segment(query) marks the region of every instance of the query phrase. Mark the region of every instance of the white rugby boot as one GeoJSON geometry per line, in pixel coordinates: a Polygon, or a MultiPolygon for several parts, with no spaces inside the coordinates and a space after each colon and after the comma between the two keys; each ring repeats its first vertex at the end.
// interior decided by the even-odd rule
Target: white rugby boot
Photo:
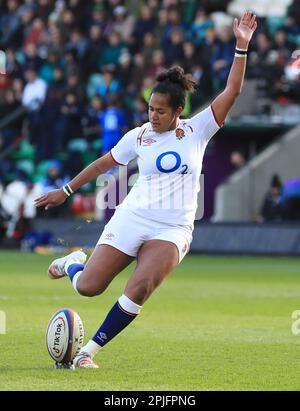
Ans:
{"type": "Polygon", "coordinates": [[[63,277],[68,275],[66,274],[65,267],[66,263],[70,264],[75,263],[84,264],[86,260],[87,256],[82,250],[78,250],[67,255],[67,256],[56,259],[51,263],[48,269],[48,276],[52,279],[58,279],[63,277]]]}
{"type": "Polygon", "coordinates": [[[86,352],[82,351],[74,358],[73,363],[74,367],[77,368],[99,368],[99,366],[93,362],[93,361],[90,354],[86,352]]]}

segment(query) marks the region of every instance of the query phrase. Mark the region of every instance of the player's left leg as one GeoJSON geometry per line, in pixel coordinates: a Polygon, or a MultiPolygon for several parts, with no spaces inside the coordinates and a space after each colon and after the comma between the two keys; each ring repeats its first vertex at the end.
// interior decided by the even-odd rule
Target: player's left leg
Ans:
{"type": "Polygon", "coordinates": [[[125,288],[124,294],[137,304],[142,305],[162,282],[165,278],[178,264],[180,260],[178,250],[174,243],[167,241],[154,239],[146,242],[141,248],[137,257],[137,265],[136,269],[130,278],[125,288]]]}
{"type": "Polygon", "coordinates": [[[150,240],[145,242],[139,251],[137,258],[137,265],[125,288],[124,293],[110,311],[102,324],[94,336],[82,350],[74,360],[75,366],[82,368],[93,368],[97,367],[92,360],[93,356],[105,345],[110,341],[134,320],[140,312],[142,305],[170,272],[176,267],[181,259],[179,253],[177,246],[172,242],[160,240],[150,240]]]}

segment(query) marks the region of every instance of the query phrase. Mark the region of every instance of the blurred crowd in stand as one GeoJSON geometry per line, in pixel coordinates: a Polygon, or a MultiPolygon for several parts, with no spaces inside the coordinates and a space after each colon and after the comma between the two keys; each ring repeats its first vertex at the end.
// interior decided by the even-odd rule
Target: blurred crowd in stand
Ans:
{"type": "MultiPolygon", "coordinates": [[[[41,193],[51,186],[60,186],[61,182],[71,178],[87,164],[110,149],[126,131],[147,121],[147,105],[155,77],[160,70],[178,64],[194,75],[199,84],[196,95],[188,96],[183,116],[188,117],[194,109],[206,103],[224,88],[233,58],[235,45],[232,27],[232,17],[226,13],[229,0],[147,0],[93,0],[89,1],[71,0],[0,0],[0,49],[6,52],[6,74],[0,74],[0,120],[23,107],[23,111],[12,122],[0,127],[0,183],[3,192],[11,182],[22,181],[30,192],[37,182],[41,193]]],[[[300,48],[300,6],[298,0],[294,0],[281,19],[259,18],[259,27],[250,48],[246,77],[264,80],[264,94],[280,103],[300,103],[300,76],[294,51],[300,48]]]]}

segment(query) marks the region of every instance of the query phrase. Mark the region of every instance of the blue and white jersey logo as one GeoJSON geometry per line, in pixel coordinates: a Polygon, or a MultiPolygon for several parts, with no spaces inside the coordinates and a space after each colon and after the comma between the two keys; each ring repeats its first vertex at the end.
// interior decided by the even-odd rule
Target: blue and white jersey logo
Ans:
{"type": "Polygon", "coordinates": [[[186,174],[187,172],[188,166],[186,165],[181,165],[182,161],[180,156],[177,152],[173,151],[168,151],[159,155],[156,161],[156,166],[158,170],[162,173],[171,173],[181,168],[181,174],[186,174]]]}

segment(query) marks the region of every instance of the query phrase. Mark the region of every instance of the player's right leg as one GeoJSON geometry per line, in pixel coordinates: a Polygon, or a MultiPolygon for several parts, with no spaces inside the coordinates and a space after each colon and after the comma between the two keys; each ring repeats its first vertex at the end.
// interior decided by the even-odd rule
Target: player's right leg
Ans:
{"type": "Polygon", "coordinates": [[[54,260],[48,269],[48,273],[51,278],[60,278],[64,276],[68,276],[78,293],[85,296],[93,296],[101,294],[107,287],[116,275],[129,265],[133,260],[135,258],[124,253],[112,246],[104,244],[96,246],[85,267],[83,264],[86,258],[86,254],[81,251],[77,251],[59,259],[54,260]]]}
{"type": "MultiPolygon", "coordinates": [[[[78,278],[76,282],[76,289],[81,295],[88,296],[93,296],[101,294],[108,286],[115,276],[125,269],[135,258],[123,252],[112,246],[104,244],[101,244],[96,246],[83,271],[78,278]]],[[[71,265],[69,271],[70,271],[72,267],[71,265]]]]}

